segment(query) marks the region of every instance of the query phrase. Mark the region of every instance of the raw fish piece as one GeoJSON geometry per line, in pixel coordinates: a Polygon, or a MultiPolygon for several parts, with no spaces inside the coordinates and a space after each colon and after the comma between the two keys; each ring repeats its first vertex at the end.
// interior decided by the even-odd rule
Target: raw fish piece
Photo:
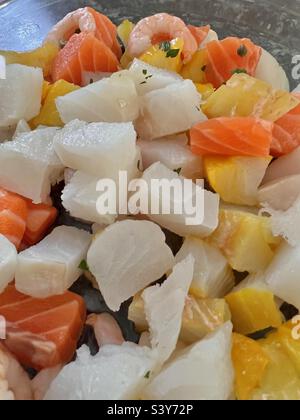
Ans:
{"type": "Polygon", "coordinates": [[[157,350],[159,364],[163,365],[169,358],[176,348],[177,343],[181,329],[183,313],[188,292],[193,278],[194,268],[194,258],[190,255],[174,267],[172,273],[162,285],[155,285],[144,290],[142,297],[144,301],[146,318],[150,327],[151,341],[152,348],[157,350]]]}
{"type": "Polygon", "coordinates": [[[275,210],[280,210],[285,211],[289,209],[295,202],[300,195],[300,173],[297,175],[292,175],[276,179],[272,181],[268,182],[261,186],[258,192],[258,198],[261,206],[271,208],[275,210]]]}
{"type": "MultiPolygon", "coordinates": [[[[218,195],[204,189],[200,186],[193,184],[191,190],[192,194],[182,194],[182,197],[176,196],[176,188],[170,188],[170,214],[162,214],[161,207],[162,207],[163,195],[162,189],[151,188],[152,179],[160,182],[169,181],[178,182],[181,192],[184,187],[184,178],[179,176],[176,172],[172,171],[159,162],[154,164],[144,172],[142,179],[147,182],[148,188],[146,193],[150,204],[159,203],[158,214],[146,214],[152,221],[175,233],[180,236],[186,236],[191,235],[202,238],[210,235],[218,227],[219,197],[218,195]],[[186,219],[197,216],[194,214],[189,216],[187,210],[190,206],[195,209],[196,197],[199,196],[197,207],[197,212],[202,213],[198,216],[203,216],[203,220],[195,220],[191,223],[186,219]],[[175,210],[179,203],[180,207],[180,214],[175,214],[175,210]]],[[[143,196],[143,190],[141,195],[143,196]]]]}
{"type": "Polygon", "coordinates": [[[6,65],[6,79],[0,79],[0,96],[1,100],[0,111],[0,127],[7,127],[17,124],[19,120],[24,119],[27,121],[34,117],[39,113],[41,104],[43,79],[43,74],[42,69],[38,68],[29,67],[17,64],[6,65]]]}
{"type": "Polygon", "coordinates": [[[271,208],[264,208],[263,211],[271,215],[271,221],[272,231],[274,236],[280,236],[284,238],[290,245],[295,246],[300,245],[300,195],[298,197],[291,207],[285,211],[275,210],[271,208]]]}
{"type": "Polygon", "coordinates": [[[271,85],[274,89],[290,91],[289,81],[285,72],[276,59],[266,50],[262,49],[262,54],[258,63],[255,74],[255,78],[262,80],[271,85]]]}
{"type": "Polygon", "coordinates": [[[13,136],[13,140],[14,140],[19,136],[22,134],[27,133],[29,133],[31,130],[30,125],[29,127],[28,123],[24,120],[23,119],[19,121],[17,125],[13,136]]]}
{"type": "Polygon", "coordinates": [[[14,285],[9,285],[6,289],[0,296],[0,313],[6,320],[7,333],[5,343],[6,347],[14,354],[23,365],[38,370],[67,363],[73,358],[86,318],[86,312],[84,300],[76,294],[67,292],[62,295],[52,297],[45,299],[36,299],[23,295],[16,290],[14,285]]]}
{"type": "Polygon", "coordinates": [[[199,298],[220,298],[227,294],[234,286],[234,277],[233,272],[226,259],[218,249],[200,239],[192,237],[187,237],[182,247],[176,256],[175,260],[177,263],[185,258],[189,255],[193,255],[195,262],[193,281],[191,285],[190,293],[199,298]]]}
{"type": "Polygon", "coordinates": [[[233,392],[234,378],[234,372],[231,359],[232,339],[232,324],[227,322],[207,337],[179,353],[175,359],[169,362],[144,390],[143,398],[149,400],[228,400],[233,392]]]}
{"type": "Polygon", "coordinates": [[[74,217],[90,222],[108,225],[113,224],[117,216],[118,215],[102,215],[98,213],[96,206],[97,201],[101,194],[97,189],[98,178],[80,171],[77,171],[73,176],[62,192],[62,202],[65,209],[74,217]]]}
{"type": "Polygon", "coordinates": [[[136,134],[132,123],[93,123],[89,124],[81,121],[75,120],[68,124],[60,131],[56,134],[54,144],[56,152],[64,164],[70,168],[79,170],[95,176],[99,178],[108,178],[118,180],[119,171],[128,171],[128,179],[136,174],[137,170],[136,157],[137,153],[136,140],[136,134]]]}
{"type": "Polygon", "coordinates": [[[266,171],[266,174],[263,180],[263,185],[277,179],[293,175],[300,175],[300,146],[292,152],[273,161],[266,171]]]}
{"type": "Polygon", "coordinates": [[[2,293],[10,282],[13,281],[17,264],[17,252],[15,246],[4,236],[0,233],[0,293],[2,293]]]}
{"type": "Polygon", "coordinates": [[[129,77],[131,77],[135,83],[137,91],[139,95],[144,95],[152,91],[164,88],[175,83],[183,81],[182,77],[174,72],[169,71],[153,66],[138,59],[134,59],[127,73],[129,77]]]}
{"type": "Polygon", "coordinates": [[[217,88],[231,78],[232,74],[239,71],[251,75],[249,76],[254,76],[262,51],[261,47],[254,44],[250,39],[233,37],[229,37],[219,41],[213,41],[207,44],[208,64],[205,71],[208,82],[212,83],[217,88]]]}
{"type": "Polygon", "coordinates": [[[27,200],[24,198],[15,194],[0,188],[0,234],[4,235],[17,249],[19,249],[25,233],[28,216],[28,207],[27,200]]]}
{"type": "Polygon", "coordinates": [[[55,134],[57,133],[57,128],[42,128],[19,136],[13,141],[4,143],[0,145],[0,185],[4,188],[17,193],[32,200],[36,203],[47,202],[52,185],[56,184],[62,175],[64,167],[54,151],[53,143],[55,134]]]}
{"type": "Polygon", "coordinates": [[[128,122],[136,120],[139,114],[139,103],[135,85],[132,79],[121,72],[115,74],[111,77],[89,85],[76,91],[56,99],[56,104],[61,118],[64,123],[68,123],[73,120],[77,119],[88,122],[108,122],[112,123],[123,122],[128,122]]]}
{"type": "Polygon", "coordinates": [[[165,243],[165,236],[159,227],[153,223],[148,221],[127,220],[113,224],[108,227],[101,233],[96,236],[88,252],[87,262],[91,272],[95,277],[106,303],[111,310],[118,311],[122,303],[155,281],[159,279],[173,267],[174,259],[171,250],[165,243]]]}
{"type": "Polygon", "coordinates": [[[96,356],[91,356],[87,346],[83,346],[78,350],[76,361],[64,367],[52,384],[44,400],[135,400],[139,399],[143,389],[149,380],[147,377],[154,367],[156,360],[155,355],[152,350],[146,347],[141,347],[133,343],[125,343],[121,346],[117,345],[104,345],[96,356]]]}
{"type": "Polygon", "coordinates": [[[201,97],[192,81],[190,80],[184,80],[183,82],[171,84],[164,88],[152,91],[148,93],[141,98],[141,114],[136,123],[136,128],[141,138],[148,139],[154,139],[183,132],[188,130],[195,124],[207,119],[200,109],[201,97]]]}
{"type": "Polygon", "coordinates": [[[191,149],[194,154],[205,156],[216,155],[229,156],[268,157],[270,153],[270,147],[272,140],[273,123],[256,118],[250,117],[221,117],[207,120],[196,125],[190,130],[190,139],[191,149]]]}
{"type": "Polygon", "coordinates": [[[180,175],[186,178],[197,179],[203,179],[203,165],[202,158],[193,154],[187,144],[188,140],[186,135],[181,135],[179,136],[175,136],[168,138],[164,138],[151,141],[146,141],[142,140],[138,142],[138,146],[140,147],[142,156],[143,169],[147,170],[153,163],[160,162],[170,169],[173,170],[179,171],[180,175]]]}
{"type": "Polygon", "coordinates": [[[91,240],[91,234],[73,227],[62,226],[54,229],[51,234],[38,244],[20,253],[18,257],[18,264],[15,277],[17,290],[27,295],[37,298],[46,298],[55,295],[63,294],[79,277],[82,272],[79,268],[80,262],[86,258],[87,251],[91,240]]]}
{"type": "Polygon", "coordinates": [[[275,295],[285,301],[294,306],[300,311],[300,294],[299,281],[300,259],[300,245],[293,247],[287,243],[283,243],[278,250],[274,258],[265,273],[265,281],[275,295]]]}

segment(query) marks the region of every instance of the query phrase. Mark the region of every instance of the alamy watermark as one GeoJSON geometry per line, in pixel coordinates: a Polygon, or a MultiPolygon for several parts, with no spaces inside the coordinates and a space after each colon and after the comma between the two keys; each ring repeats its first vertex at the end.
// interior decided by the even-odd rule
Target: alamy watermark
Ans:
{"type": "Polygon", "coordinates": [[[205,196],[204,185],[203,180],[192,181],[181,177],[153,179],[146,180],[142,178],[134,179],[128,182],[127,171],[120,171],[118,183],[111,179],[102,179],[98,181],[97,188],[99,195],[96,205],[98,214],[103,216],[110,215],[135,215],[139,214],[150,215],[182,215],[185,225],[200,225],[204,222],[205,196]]]}

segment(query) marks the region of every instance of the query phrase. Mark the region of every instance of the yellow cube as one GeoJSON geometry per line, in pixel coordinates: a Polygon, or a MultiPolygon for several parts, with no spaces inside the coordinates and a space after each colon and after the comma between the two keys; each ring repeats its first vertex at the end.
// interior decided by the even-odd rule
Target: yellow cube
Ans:
{"type": "Polygon", "coordinates": [[[254,390],[260,387],[263,378],[267,367],[270,362],[270,359],[259,343],[249,338],[234,332],[233,337],[232,359],[235,371],[235,393],[238,400],[248,400],[254,390]]]}
{"type": "Polygon", "coordinates": [[[117,31],[118,35],[125,47],[127,46],[129,39],[131,33],[134,28],[135,25],[130,21],[127,19],[126,19],[118,26],[117,31]]]}
{"type": "Polygon", "coordinates": [[[45,86],[46,92],[46,96],[41,110],[39,115],[30,121],[30,126],[34,129],[40,125],[61,127],[64,125],[61,119],[58,111],[56,107],[56,103],[55,101],[57,97],[63,96],[76,90],[80,88],[72,84],[63,80],[59,80],[54,84],[49,86],[45,86]]]}
{"type": "Polygon", "coordinates": [[[213,93],[202,107],[202,111],[210,118],[225,117],[232,117],[236,116],[243,117],[254,116],[271,121],[275,121],[297,106],[300,102],[300,100],[288,92],[276,90],[269,84],[261,80],[256,79],[246,74],[235,74],[228,82],[213,93]]]}
{"type": "Polygon", "coordinates": [[[188,63],[184,65],[181,71],[181,74],[184,79],[189,79],[196,83],[204,84],[208,82],[207,81],[205,72],[208,61],[207,51],[204,49],[197,51],[192,58],[188,63]]]}
{"type": "Polygon", "coordinates": [[[271,226],[270,218],[257,215],[247,211],[243,211],[233,208],[221,208],[219,215],[219,225],[215,232],[208,238],[208,241],[218,247],[224,254],[232,268],[237,271],[242,272],[256,273],[265,269],[271,261],[274,255],[274,252],[280,243],[280,239],[273,236],[271,226]]]}
{"type": "Polygon", "coordinates": [[[3,55],[6,59],[6,64],[19,64],[26,65],[32,67],[39,67],[43,69],[44,76],[45,78],[49,76],[51,71],[52,64],[55,58],[59,51],[59,47],[54,44],[49,42],[44,44],[40,47],[35,50],[26,52],[0,51],[0,55],[3,55]]]}
{"type": "Polygon", "coordinates": [[[247,335],[272,327],[276,328],[282,325],[283,320],[283,316],[277,306],[275,300],[273,293],[262,289],[247,288],[231,293],[225,297],[225,299],[230,309],[233,324],[235,332],[245,335],[247,335]]]}
{"type": "Polygon", "coordinates": [[[181,70],[183,62],[182,61],[182,53],[184,46],[184,42],[181,38],[177,38],[172,41],[154,45],[147,50],[139,59],[153,66],[167,70],[179,73],[181,70]]]}
{"type": "Polygon", "coordinates": [[[258,195],[258,189],[265,175],[268,166],[272,159],[271,157],[233,157],[211,156],[204,157],[204,167],[207,178],[211,186],[220,196],[223,201],[230,203],[240,205],[254,206],[259,204],[258,195]]]}

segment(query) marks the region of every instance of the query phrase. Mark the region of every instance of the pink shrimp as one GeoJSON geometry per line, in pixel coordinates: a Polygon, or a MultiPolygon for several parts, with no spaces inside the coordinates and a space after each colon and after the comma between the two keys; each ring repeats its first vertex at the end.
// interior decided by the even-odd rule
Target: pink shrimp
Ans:
{"type": "Polygon", "coordinates": [[[75,11],[69,13],[60,21],[54,26],[47,36],[45,42],[52,42],[58,45],[63,41],[67,41],[75,32],[78,28],[82,32],[90,32],[95,34],[97,30],[96,22],[94,16],[86,6],[85,8],[80,8],[75,11]]]}
{"type": "Polygon", "coordinates": [[[152,45],[162,41],[171,40],[176,38],[180,38],[184,40],[183,59],[184,63],[189,61],[197,50],[198,46],[194,37],[185,23],[179,18],[165,13],[161,13],[143,19],[137,24],[131,33],[128,45],[128,52],[131,57],[139,57],[152,45]]]}
{"type": "Polygon", "coordinates": [[[87,324],[93,326],[95,334],[99,347],[110,344],[120,345],[124,342],[124,338],[122,334],[121,330],[118,324],[115,320],[110,314],[106,313],[101,313],[103,314],[97,315],[93,314],[88,317],[87,324]]]}

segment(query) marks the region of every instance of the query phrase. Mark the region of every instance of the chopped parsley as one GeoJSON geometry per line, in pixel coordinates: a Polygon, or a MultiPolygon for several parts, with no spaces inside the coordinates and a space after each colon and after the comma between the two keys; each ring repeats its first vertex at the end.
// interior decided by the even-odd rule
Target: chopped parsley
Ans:
{"type": "Polygon", "coordinates": [[[169,58],[173,58],[177,57],[180,51],[180,49],[171,49],[166,53],[166,57],[169,58]]]}
{"type": "Polygon", "coordinates": [[[176,172],[179,176],[180,174],[180,173],[182,169],[183,168],[177,168],[179,169],[175,169],[174,172],[176,172]]]}
{"type": "Polygon", "coordinates": [[[89,271],[89,268],[86,260],[82,260],[78,267],[80,269],[84,271],[89,271]]]}
{"type": "Polygon", "coordinates": [[[247,55],[248,51],[247,47],[243,44],[238,48],[237,53],[240,57],[245,57],[247,55]]]}
{"type": "Polygon", "coordinates": [[[145,69],[142,71],[144,75],[147,75],[147,71],[148,73],[147,69],[145,69]]]}
{"type": "Polygon", "coordinates": [[[248,73],[246,69],[238,68],[234,70],[233,69],[232,74],[246,74],[248,73]]]}
{"type": "Polygon", "coordinates": [[[146,84],[146,81],[144,81],[139,84],[141,85],[146,84]]]}
{"type": "Polygon", "coordinates": [[[151,371],[149,371],[145,374],[144,378],[146,379],[149,379],[151,374],[151,371]]]}
{"type": "Polygon", "coordinates": [[[171,45],[170,41],[165,41],[161,43],[159,47],[162,51],[167,52],[171,49],[171,45]]]}

